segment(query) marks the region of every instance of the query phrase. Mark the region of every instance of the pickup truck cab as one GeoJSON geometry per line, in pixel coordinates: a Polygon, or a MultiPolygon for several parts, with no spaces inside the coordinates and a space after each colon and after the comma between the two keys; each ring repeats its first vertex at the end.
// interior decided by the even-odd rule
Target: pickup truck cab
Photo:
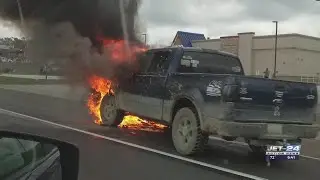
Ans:
{"type": "Polygon", "coordinates": [[[113,126],[120,124],[125,112],[129,112],[144,118],[163,122],[171,126],[173,144],[177,151],[184,155],[191,155],[202,151],[207,143],[209,135],[217,135],[230,141],[240,137],[244,138],[254,152],[264,152],[266,145],[274,145],[280,143],[300,143],[301,138],[316,138],[319,128],[316,119],[317,101],[318,97],[316,85],[309,83],[294,82],[246,76],[241,63],[237,56],[220,51],[197,48],[175,47],[151,49],[142,54],[139,58],[141,65],[141,71],[134,75],[128,80],[117,85],[114,89],[114,95],[104,96],[100,110],[103,124],[113,126]]]}

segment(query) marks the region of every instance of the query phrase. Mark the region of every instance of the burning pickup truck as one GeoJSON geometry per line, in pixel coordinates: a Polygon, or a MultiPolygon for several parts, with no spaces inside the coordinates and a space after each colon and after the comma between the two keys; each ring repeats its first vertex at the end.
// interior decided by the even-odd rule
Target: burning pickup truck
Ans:
{"type": "Polygon", "coordinates": [[[264,152],[267,145],[275,145],[281,143],[300,143],[302,138],[315,138],[319,130],[316,115],[318,94],[316,84],[285,81],[246,76],[238,56],[218,51],[198,48],[169,47],[165,48],[147,50],[139,59],[142,64],[146,64],[139,73],[135,74],[125,82],[121,83],[102,99],[100,108],[101,124],[115,127],[121,123],[126,112],[154,121],[159,121],[171,127],[173,144],[177,151],[183,155],[191,155],[202,151],[207,143],[210,135],[217,135],[229,141],[239,138],[244,138],[253,152],[264,152]]]}

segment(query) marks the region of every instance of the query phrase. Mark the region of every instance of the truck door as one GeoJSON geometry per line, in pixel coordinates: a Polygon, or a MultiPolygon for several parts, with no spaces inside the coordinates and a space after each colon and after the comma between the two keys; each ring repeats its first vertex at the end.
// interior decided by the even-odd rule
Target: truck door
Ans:
{"type": "Polygon", "coordinates": [[[145,78],[143,75],[147,70],[151,62],[153,55],[151,51],[147,51],[147,52],[138,57],[139,64],[141,72],[136,73],[138,74],[133,75],[133,77],[122,83],[118,97],[119,99],[119,104],[120,108],[124,110],[135,114],[141,115],[145,114],[139,109],[143,109],[142,105],[143,105],[141,100],[144,89],[145,82],[145,78]]]}
{"type": "Polygon", "coordinates": [[[170,63],[170,61],[173,57],[174,54],[172,50],[165,50],[153,51],[153,57],[149,66],[146,72],[139,75],[141,79],[143,79],[144,84],[143,85],[142,95],[140,100],[141,104],[141,109],[139,109],[139,113],[140,112],[147,117],[155,119],[162,120],[162,114],[163,100],[166,89],[165,84],[170,63]]]}

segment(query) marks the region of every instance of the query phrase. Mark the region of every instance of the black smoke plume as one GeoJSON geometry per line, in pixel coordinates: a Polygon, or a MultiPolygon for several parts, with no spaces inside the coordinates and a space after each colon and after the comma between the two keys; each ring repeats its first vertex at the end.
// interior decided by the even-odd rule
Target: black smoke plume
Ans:
{"type": "Polygon", "coordinates": [[[135,29],[137,13],[140,4],[140,0],[20,0],[20,6],[24,21],[21,21],[21,17],[19,11],[18,0],[0,0],[0,18],[6,20],[13,22],[22,29],[23,33],[31,39],[28,45],[28,58],[37,64],[40,64],[49,61],[55,61],[63,65],[67,77],[72,80],[78,80],[87,76],[91,73],[108,77],[116,77],[124,68],[128,70],[128,64],[114,64],[104,49],[101,39],[127,39],[129,43],[141,44],[138,40],[135,29]],[[121,11],[122,4],[124,11],[121,11]]]}

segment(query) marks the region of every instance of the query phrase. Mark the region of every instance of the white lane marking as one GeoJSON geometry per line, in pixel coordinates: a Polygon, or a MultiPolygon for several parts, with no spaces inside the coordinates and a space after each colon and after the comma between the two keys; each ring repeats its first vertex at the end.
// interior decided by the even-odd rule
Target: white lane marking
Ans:
{"type": "Polygon", "coordinates": [[[18,117],[21,118],[26,118],[27,120],[40,121],[40,122],[49,124],[55,126],[68,129],[71,130],[89,135],[97,137],[114,142],[136,148],[155,153],[172,158],[184,161],[198,165],[208,168],[209,168],[236,175],[247,178],[255,180],[266,180],[268,179],[252,175],[237,171],[206,163],[188,158],[168,153],[154,149],[124,141],[109,137],[100,135],[98,134],[79,129],[64,125],[56,123],[42,119],[31,116],[0,108],[0,113],[18,117]]]}
{"type": "Polygon", "coordinates": [[[301,157],[314,160],[320,161],[320,158],[318,158],[310,156],[304,155],[300,155],[301,157]]]}
{"type": "MultiPolygon", "coordinates": [[[[245,146],[248,146],[247,143],[238,141],[227,141],[223,139],[218,137],[210,136],[209,139],[223,141],[230,143],[237,144],[245,146]]],[[[314,160],[320,161],[320,158],[312,157],[313,156],[302,155],[301,153],[300,157],[301,157],[314,160]]]]}

